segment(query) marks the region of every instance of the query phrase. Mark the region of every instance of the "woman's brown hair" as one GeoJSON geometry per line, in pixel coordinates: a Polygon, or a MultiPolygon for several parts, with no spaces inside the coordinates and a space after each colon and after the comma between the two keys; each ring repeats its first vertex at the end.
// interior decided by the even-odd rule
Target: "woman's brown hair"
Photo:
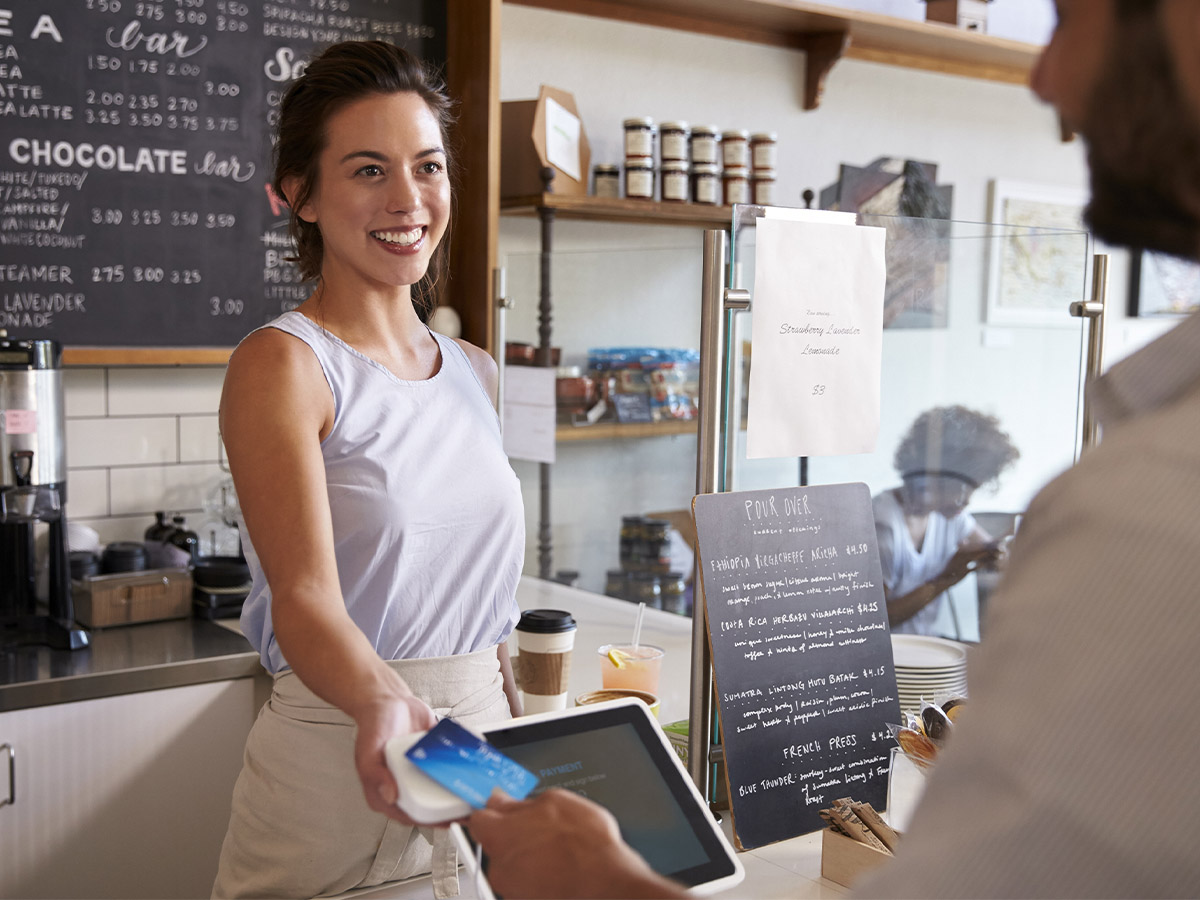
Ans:
{"type": "MultiPolygon", "coordinates": [[[[311,60],[302,75],[287,89],[281,104],[274,154],[273,188],[289,204],[289,233],[296,245],[296,263],[305,282],[319,279],[323,258],[323,241],[318,225],[302,220],[297,213],[309,201],[317,180],[319,157],[326,144],[326,126],[330,117],[349,103],[370,95],[410,92],[421,96],[439,123],[452,189],[452,211],[455,179],[454,158],[449,146],[449,128],[453,121],[452,103],[440,78],[417,58],[403,49],[381,41],[350,41],[332,45],[311,60]],[[294,196],[286,196],[283,183],[295,179],[294,196]]],[[[448,266],[449,224],[445,235],[434,252],[424,277],[412,287],[412,301],[421,320],[426,322],[437,305],[438,292],[448,266]]]]}

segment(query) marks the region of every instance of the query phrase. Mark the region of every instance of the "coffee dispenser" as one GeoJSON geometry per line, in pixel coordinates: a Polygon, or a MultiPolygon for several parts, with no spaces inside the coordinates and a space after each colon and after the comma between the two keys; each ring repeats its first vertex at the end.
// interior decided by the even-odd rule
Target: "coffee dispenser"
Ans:
{"type": "Polygon", "coordinates": [[[61,371],[61,346],[52,340],[25,340],[12,338],[0,330],[0,645],[45,644],[62,649],[77,649],[88,644],[88,634],[75,626],[67,544],[65,423],[61,371]],[[48,532],[48,596],[40,599],[37,594],[35,532],[44,526],[48,532]]]}

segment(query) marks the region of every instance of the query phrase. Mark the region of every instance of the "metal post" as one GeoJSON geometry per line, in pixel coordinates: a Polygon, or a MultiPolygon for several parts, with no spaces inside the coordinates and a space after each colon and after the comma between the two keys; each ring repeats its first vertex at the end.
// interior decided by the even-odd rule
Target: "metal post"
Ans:
{"type": "MultiPolygon", "coordinates": [[[[1103,368],[1103,347],[1106,310],[1109,258],[1107,254],[1094,254],[1093,262],[1092,299],[1086,302],[1075,302],[1070,305],[1070,315],[1088,319],[1088,344],[1085,375],[1085,386],[1101,376],[1103,368]]],[[[1081,452],[1090,449],[1099,443],[1100,429],[1093,412],[1086,389],[1084,395],[1081,452]]]]}
{"type": "MultiPolygon", "coordinates": [[[[700,494],[717,492],[726,488],[725,466],[732,453],[727,444],[737,434],[739,411],[731,410],[737,399],[730,396],[731,364],[727,335],[732,333],[731,312],[749,307],[749,293],[725,288],[728,236],[724,230],[709,230],[704,233],[700,353],[699,408],[696,493],[700,494]]],[[[700,561],[697,557],[693,580],[692,670],[689,715],[688,761],[690,775],[703,797],[709,798],[711,786],[711,763],[720,757],[722,748],[714,746],[716,736],[713,716],[711,662],[700,561]]]]}
{"type": "MultiPolygon", "coordinates": [[[[725,349],[723,335],[724,312],[723,305],[728,236],[722,230],[709,230],[704,233],[700,348],[699,404],[696,493],[700,494],[716,492],[721,472],[720,429],[722,410],[722,363],[725,349]]],[[[702,796],[708,799],[710,795],[710,762],[712,705],[710,649],[707,636],[706,616],[700,560],[697,554],[693,583],[692,663],[689,716],[688,763],[689,773],[702,796]]]]}
{"type": "MultiPolygon", "coordinates": [[[[556,210],[542,205],[538,210],[541,227],[539,313],[539,343],[536,364],[540,366],[549,366],[551,362],[551,323],[552,313],[551,266],[553,247],[553,228],[556,210]]],[[[547,580],[551,577],[552,562],[551,513],[551,486],[552,466],[547,463],[539,463],[538,569],[540,578],[547,580]]],[[[541,173],[545,192],[551,192],[555,169],[546,166],[541,173]]]]}
{"type": "Polygon", "coordinates": [[[496,308],[493,323],[493,338],[492,343],[497,364],[497,390],[496,407],[502,433],[504,426],[504,407],[506,364],[506,312],[512,308],[512,302],[506,295],[506,270],[502,267],[493,268],[493,302],[496,308]]]}

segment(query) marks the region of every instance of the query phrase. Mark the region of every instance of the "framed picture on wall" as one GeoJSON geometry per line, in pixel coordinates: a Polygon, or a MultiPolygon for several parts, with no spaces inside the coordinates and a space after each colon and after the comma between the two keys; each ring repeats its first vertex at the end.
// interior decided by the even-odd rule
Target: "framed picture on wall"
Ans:
{"type": "Polygon", "coordinates": [[[999,180],[991,182],[989,219],[994,228],[989,242],[988,289],[986,293],[986,318],[993,325],[1078,326],[1078,320],[1069,316],[1069,303],[1083,300],[1089,262],[1089,239],[1081,217],[1088,198],[1085,190],[999,180]]]}
{"type": "Polygon", "coordinates": [[[1183,315],[1200,309],[1200,264],[1166,254],[1148,251],[1132,251],[1131,256],[1128,295],[1128,316],[1143,316],[1183,315]]]}

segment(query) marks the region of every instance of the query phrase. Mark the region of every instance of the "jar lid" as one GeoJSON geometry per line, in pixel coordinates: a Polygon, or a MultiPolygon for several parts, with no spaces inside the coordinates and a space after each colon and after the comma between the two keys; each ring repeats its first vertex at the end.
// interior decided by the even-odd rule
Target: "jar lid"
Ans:
{"type": "Polygon", "coordinates": [[[685,121],[670,121],[661,123],[660,127],[660,131],[665,131],[669,130],[676,131],[683,131],[685,132],[689,130],[689,124],[685,121]]]}
{"type": "Polygon", "coordinates": [[[752,174],[752,178],[756,180],[774,180],[776,177],[776,170],[772,169],[755,169],[752,174]]]}
{"type": "Polygon", "coordinates": [[[749,173],[749,169],[744,166],[726,166],[724,169],[724,175],[727,177],[748,177],[749,173]]]}
{"type": "Polygon", "coordinates": [[[572,615],[567,611],[548,609],[522,610],[516,629],[531,633],[556,634],[576,630],[576,623],[572,615]]]}
{"type": "Polygon", "coordinates": [[[620,169],[619,165],[613,164],[596,164],[593,168],[594,174],[619,174],[620,169]]]}
{"type": "Polygon", "coordinates": [[[714,175],[718,174],[719,168],[716,164],[706,163],[698,163],[693,166],[692,171],[694,175],[714,175]]]}
{"type": "Polygon", "coordinates": [[[635,157],[626,157],[625,162],[626,169],[635,168],[641,169],[644,168],[653,168],[654,164],[654,157],[646,156],[637,156],[635,157]]]}
{"type": "Polygon", "coordinates": [[[747,130],[737,129],[732,130],[727,130],[722,133],[722,137],[724,140],[735,139],[749,140],[749,133],[747,130]]]}
{"type": "Polygon", "coordinates": [[[777,139],[777,134],[774,132],[760,132],[751,134],[750,139],[755,142],[760,142],[764,141],[769,142],[775,142],[777,139]]]}
{"type": "Polygon", "coordinates": [[[692,132],[693,136],[700,134],[711,136],[716,136],[719,132],[719,128],[714,125],[697,125],[692,127],[692,132]]]}
{"type": "Polygon", "coordinates": [[[571,366],[560,366],[556,368],[556,378],[576,378],[581,377],[582,373],[581,367],[577,365],[571,366]]]}
{"type": "Polygon", "coordinates": [[[623,122],[624,127],[628,128],[633,127],[641,127],[652,128],[654,125],[654,119],[650,117],[635,117],[625,119],[623,122]]]}
{"type": "Polygon", "coordinates": [[[688,170],[688,165],[685,161],[677,160],[667,160],[662,162],[661,166],[662,172],[681,172],[686,173],[688,170]]]}

